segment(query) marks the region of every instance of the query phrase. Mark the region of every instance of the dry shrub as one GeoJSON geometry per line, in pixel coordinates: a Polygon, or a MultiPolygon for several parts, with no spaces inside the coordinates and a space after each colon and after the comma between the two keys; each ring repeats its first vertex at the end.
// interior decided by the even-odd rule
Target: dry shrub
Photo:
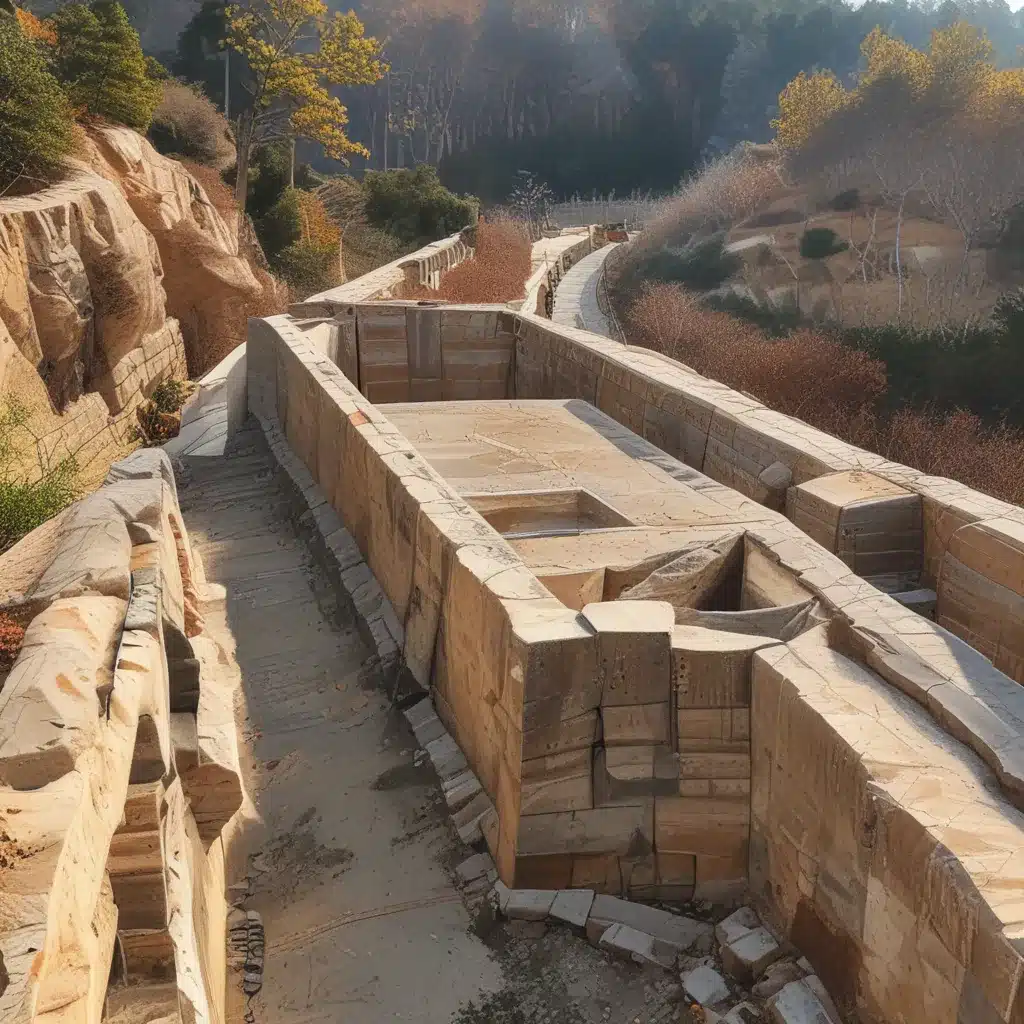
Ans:
{"type": "Polygon", "coordinates": [[[695,295],[676,285],[647,285],[629,312],[629,326],[639,343],[691,366],[700,373],[753,396],[776,409],[828,430],[836,416],[847,418],[865,406],[873,406],[887,391],[885,365],[818,332],[800,329],[784,339],[770,339],[756,327],[730,315],[705,308],[695,295]]]}
{"type": "Polygon", "coordinates": [[[10,671],[14,664],[21,649],[26,631],[24,625],[14,615],[4,612],[0,612],[0,674],[4,674],[10,671]]]}
{"type": "Polygon", "coordinates": [[[180,162],[202,187],[213,206],[229,226],[233,225],[238,210],[233,191],[224,181],[219,171],[210,166],[181,158],[180,162]]]}
{"type": "Polygon", "coordinates": [[[947,477],[1016,505],[1024,504],[1024,432],[1003,424],[992,427],[986,426],[978,416],[962,408],[945,415],[937,412],[903,409],[887,420],[875,419],[864,446],[895,461],[933,475],[947,477]]]}
{"type": "Polygon", "coordinates": [[[478,228],[476,246],[473,258],[462,263],[446,273],[441,280],[439,290],[429,296],[457,303],[503,303],[523,297],[525,284],[532,272],[532,246],[526,225],[510,220],[496,220],[492,222],[481,221],[478,228]]]}
{"type": "Polygon", "coordinates": [[[947,477],[1016,504],[1024,503],[1024,432],[1006,426],[986,427],[978,416],[961,409],[945,415],[936,411],[903,409],[888,417],[879,410],[888,388],[885,364],[822,333],[801,329],[784,338],[774,340],[755,326],[725,313],[709,310],[695,296],[677,285],[647,285],[628,313],[631,341],[683,362],[704,375],[757,398],[771,408],[793,416],[853,444],[929,474],[947,477]]]}
{"type": "Polygon", "coordinates": [[[169,80],[163,83],[163,95],[154,115],[148,134],[160,152],[187,158],[221,171],[231,167],[235,160],[235,146],[230,126],[220,111],[202,92],[198,86],[192,86],[176,80],[169,80]]]}
{"type": "Polygon", "coordinates": [[[702,172],[686,183],[674,197],[665,201],[659,214],[647,224],[645,230],[630,248],[638,253],[647,253],[669,246],[683,244],[697,232],[706,229],[716,230],[743,220],[782,189],[781,164],[776,154],[766,158],[763,148],[741,147],[736,150],[706,165],[702,172]]]}

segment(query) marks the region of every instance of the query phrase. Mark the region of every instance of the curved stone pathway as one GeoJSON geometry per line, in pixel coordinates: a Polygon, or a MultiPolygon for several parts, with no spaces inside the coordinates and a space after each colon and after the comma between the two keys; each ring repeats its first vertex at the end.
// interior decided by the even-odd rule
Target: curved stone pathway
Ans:
{"type": "Polygon", "coordinates": [[[560,283],[555,295],[552,320],[560,325],[582,329],[607,337],[614,337],[614,329],[609,319],[601,310],[598,299],[598,293],[606,261],[618,244],[609,244],[583,258],[568,271],[560,283]]]}

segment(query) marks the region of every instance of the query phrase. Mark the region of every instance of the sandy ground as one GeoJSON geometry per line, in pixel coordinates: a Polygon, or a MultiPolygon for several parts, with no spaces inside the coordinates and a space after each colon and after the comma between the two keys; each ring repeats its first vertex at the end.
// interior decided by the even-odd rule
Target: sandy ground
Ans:
{"type": "Polygon", "coordinates": [[[262,436],[250,429],[235,440],[226,458],[187,460],[179,483],[183,513],[194,545],[202,555],[208,578],[228,589],[227,624],[234,636],[242,678],[239,712],[246,780],[256,821],[247,830],[246,879],[232,893],[239,904],[262,915],[267,939],[263,988],[250,1002],[242,998],[238,974],[229,979],[229,1023],[294,1024],[406,1021],[460,1024],[659,1024],[680,1019],[679,987],[668,973],[616,963],[567,930],[517,922],[496,922],[487,902],[472,904],[454,883],[453,867],[472,852],[461,845],[450,826],[435,778],[352,623],[339,614],[330,588],[291,521],[262,436]]]}

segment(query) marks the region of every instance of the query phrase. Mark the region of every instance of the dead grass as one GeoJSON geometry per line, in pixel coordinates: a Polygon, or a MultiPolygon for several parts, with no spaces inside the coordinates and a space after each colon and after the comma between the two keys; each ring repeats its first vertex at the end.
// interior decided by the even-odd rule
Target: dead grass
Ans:
{"type": "Polygon", "coordinates": [[[684,185],[676,195],[664,202],[658,214],[630,248],[640,254],[671,246],[684,244],[697,232],[707,229],[715,230],[741,221],[784,189],[781,162],[773,152],[764,153],[764,147],[750,147],[739,149],[708,164],[702,172],[684,185]]]}
{"type": "Polygon", "coordinates": [[[474,256],[444,274],[437,291],[420,289],[424,294],[411,297],[443,299],[454,303],[503,303],[523,298],[525,283],[530,277],[532,266],[532,245],[526,226],[511,220],[496,220],[492,222],[481,222],[478,227],[474,256]]]}
{"type": "Polygon", "coordinates": [[[235,144],[231,127],[217,107],[195,86],[172,79],[164,82],[162,99],[154,114],[149,136],[161,152],[195,160],[220,171],[232,166],[235,161],[235,144]]]}
{"type": "Polygon", "coordinates": [[[233,190],[225,183],[219,171],[213,167],[202,164],[189,160],[179,158],[179,163],[197,180],[204,190],[211,203],[220,215],[227,223],[232,224],[238,209],[234,196],[233,190]]]}
{"type": "Polygon", "coordinates": [[[731,315],[706,309],[695,296],[677,285],[647,285],[628,313],[628,328],[631,342],[660,352],[690,366],[699,373],[755,397],[773,409],[789,414],[855,445],[930,474],[948,477],[1014,504],[1024,504],[1024,432],[1004,426],[987,428],[979,417],[961,409],[951,413],[903,409],[888,417],[880,411],[888,388],[885,364],[818,331],[800,330],[783,339],[772,339],[758,328],[731,315]]]}

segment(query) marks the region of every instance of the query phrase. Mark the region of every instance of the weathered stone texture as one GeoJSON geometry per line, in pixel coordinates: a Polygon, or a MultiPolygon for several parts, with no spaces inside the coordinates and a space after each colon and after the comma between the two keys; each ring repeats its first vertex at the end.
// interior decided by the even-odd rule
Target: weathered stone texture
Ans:
{"type": "Polygon", "coordinates": [[[221,830],[242,803],[229,678],[223,676],[231,661],[206,638],[196,590],[198,572],[180,524],[173,474],[164,453],[146,450],[113,467],[107,485],[72,508],[45,544],[25,545],[45,562],[22,591],[4,597],[4,606],[31,617],[24,643],[0,695],[0,945],[6,985],[0,995],[0,1015],[10,1021],[100,1020],[107,996],[116,935],[120,937],[128,983],[108,1004],[124,1010],[149,1005],[154,977],[171,985],[187,1019],[218,1023],[224,1015],[224,875],[221,830]],[[191,651],[186,631],[201,652],[196,711],[173,714],[172,689],[179,644],[191,651]]]}

